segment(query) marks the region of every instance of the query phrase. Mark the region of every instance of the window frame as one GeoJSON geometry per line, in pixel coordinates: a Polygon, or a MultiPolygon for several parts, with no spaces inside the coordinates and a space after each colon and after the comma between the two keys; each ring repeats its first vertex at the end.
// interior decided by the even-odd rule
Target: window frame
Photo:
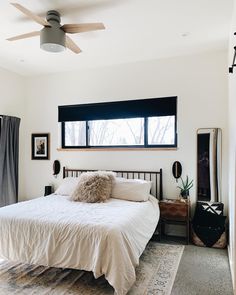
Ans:
{"type": "MultiPolygon", "coordinates": [[[[177,130],[177,113],[173,116],[175,117],[174,132],[175,136],[174,140],[174,144],[148,144],[148,117],[141,117],[144,118],[144,144],[142,145],[102,145],[104,146],[98,145],[100,146],[89,145],[89,121],[94,121],[92,120],[86,120],[86,145],[82,146],[69,146],[65,145],[65,123],[67,122],[61,122],[61,145],[62,149],[72,149],[70,150],[77,149],[82,149],[80,150],[89,149],[118,149],[116,148],[125,149],[130,149],[128,148],[135,149],[154,149],[173,148],[177,148],[178,137],[177,130]]],[[[161,116],[156,116],[159,117],[161,116]]],[[[127,118],[122,118],[125,119],[127,118]]]]}

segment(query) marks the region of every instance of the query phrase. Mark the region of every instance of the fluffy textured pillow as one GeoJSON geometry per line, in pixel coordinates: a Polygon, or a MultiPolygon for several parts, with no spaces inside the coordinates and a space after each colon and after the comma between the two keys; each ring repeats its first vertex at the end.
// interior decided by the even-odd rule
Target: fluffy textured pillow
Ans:
{"type": "Polygon", "coordinates": [[[98,172],[91,172],[83,173],[80,177],[78,184],[73,193],[72,192],[71,200],[92,203],[99,202],[103,202],[110,198],[112,189],[112,185],[115,178],[115,174],[112,172],[100,171],[96,171],[98,172]]]}
{"type": "Polygon", "coordinates": [[[76,187],[78,183],[79,178],[73,177],[65,177],[62,182],[59,186],[55,192],[55,194],[60,195],[66,196],[70,196],[72,194],[76,187]]]}
{"type": "Polygon", "coordinates": [[[149,198],[152,182],[139,179],[134,179],[116,178],[113,186],[112,193],[112,198],[114,198],[131,201],[139,201],[139,202],[143,201],[147,201],[149,198]]]}

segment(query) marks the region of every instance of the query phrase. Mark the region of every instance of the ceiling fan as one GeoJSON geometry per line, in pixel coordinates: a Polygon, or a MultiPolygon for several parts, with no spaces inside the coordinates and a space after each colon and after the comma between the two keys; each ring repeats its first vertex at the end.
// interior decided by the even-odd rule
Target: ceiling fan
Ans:
{"type": "Polygon", "coordinates": [[[94,23],[72,24],[67,24],[61,25],[60,22],[61,20],[59,12],[52,10],[48,11],[46,15],[46,20],[43,18],[35,14],[26,8],[21,5],[17,3],[10,3],[28,17],[38,23],[45,27],[40,31],[35,31],[28,33],[20,35],[15,36],[7,39],[9,41],[14,41],[22,39],[29,38],[36,36],[40,36],[40,45],[41,49],[51,52],[60,52],[68,48],[72,51],[77,54],[81,52],[81,50],[71,38],[66,34],[73,34],[85,32],[105,29],[103,23],[94,23]]]}

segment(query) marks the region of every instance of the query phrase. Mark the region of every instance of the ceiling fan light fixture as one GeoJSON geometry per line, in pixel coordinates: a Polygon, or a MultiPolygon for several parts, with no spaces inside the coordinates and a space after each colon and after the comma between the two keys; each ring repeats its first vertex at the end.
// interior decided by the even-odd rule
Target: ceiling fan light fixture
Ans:
{"type": "Polygon", "coordinates": [[[55,53],[64,51],[66,48],[65,41],[66,43],[65,33],[64,31],[57,27],[45,27],[41,30],[40,35],[40,45],[41,49],[42,49],[49,52],[53,52],[55,53]]]}
{"type": "Polygon", "coordinates": [[[59,44],[53,43],[44,43],[40,45],[41,49],[46,50],[44,51],[56,53],[64,51],[67,48],[64,46],[59,44]]]}

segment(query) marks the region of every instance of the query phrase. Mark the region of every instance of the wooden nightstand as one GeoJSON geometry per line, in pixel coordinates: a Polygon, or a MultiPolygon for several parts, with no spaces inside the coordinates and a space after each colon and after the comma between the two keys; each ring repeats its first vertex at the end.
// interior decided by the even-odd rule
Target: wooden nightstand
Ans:
{"type": "Polygon", "coordinates": [[[191,201],[187,200],[183,202],[179,200],[170,200],[166,199],[159,202],[160,212],[159,230],[160,236],[160,240],[161,238],[162,233],[165,234],[165,225],[167,224],[182,225],[186,227],[186,244],[190,243],[189,242],[190,214],[190,202],[191,201]]]}

